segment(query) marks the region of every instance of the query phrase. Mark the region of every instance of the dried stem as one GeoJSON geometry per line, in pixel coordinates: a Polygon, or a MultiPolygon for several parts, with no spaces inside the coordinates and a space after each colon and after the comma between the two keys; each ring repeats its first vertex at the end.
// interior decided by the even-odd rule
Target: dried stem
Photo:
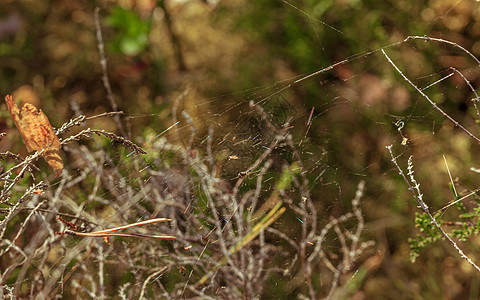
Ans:
{"type": "Polygon", "coordinates": [[[407,77],[404,74],[395,64],[391,59],[385,52],[383,49],[381,51],[387,59],[388,61],[397,71],[404,79],[406,81],[425,98],[426,98],[428,102],[432,105],[432,107],[438,111],[445,117],[449,120],[456,126],[460,128],[472,138],[478,142],[480,143],[480,139],[475,136],[471,132],[458,122],[452,117],[445,112],[432,100],[431,100],[429,96],[424,93],[422,89],[421,89],[416,85],[407,77]]]}
{"type": "MultiPolygon", "coordinates": [[[[107,73],[107,62],[104,51],[104,45],[101,27],[99,13],[100,9],[98,6],[95,10],[95,21],[99,52],[100,56],[100,64],[102,68],[103,77],[102,78],[105,88],[107,92],[107,98],[109,101],[113,111],[116,112],[118,111],[117,104],[114,98],[109,79],[107,73]]],[[[114,119],[118,128],[123,136],[125,133],[122,123],[121,123],[119,115],[114,115],[114,119]]]]}
{"type": "Polygon", "coordinates": [[[423,195],[420,190],[420,184],[416,182],[415,178],[413,176],[413,167],[412,156],[410,156],[409,161],[408,167],[410,179],[410,182],[407,177],[402,170],[397,162],[397,157],[393,153],[392,149],[393,145],[388,145],[390,146],[386,146],[391,156],[391,160],[397,168],[400,174],[408,186],[410,191],[422,210],[428,215],[432,222],[442,234],[457,251],[460,255],[463,258],[470,264],[478,271],[480,272],[480,268],[467,256],[463,252],[452,238],[446,233],[433,216],[430,212],[428,207],[423,199],[423,195]]]}

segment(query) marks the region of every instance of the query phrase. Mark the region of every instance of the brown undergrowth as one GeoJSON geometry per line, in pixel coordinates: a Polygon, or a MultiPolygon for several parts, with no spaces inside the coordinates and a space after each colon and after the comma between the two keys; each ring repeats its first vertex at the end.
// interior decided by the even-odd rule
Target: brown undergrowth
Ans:
{"type": "MultiPolygon", "coordinates": [[[[222,162],[215,155],[211,147],[215,134],[211,128],[206,149],[197,149],[190,142],[185,146],[170,143],[165,137],[153,138],[142,147],[130,140],[112,133],[94,129],[86,129],[68,136],[70,130],[90,120],[83,115],[71,120],[56,130],[67,157],[64,170],[58,179],[52,180],[38,163],[40,151],[24,158],[10,152],[2,153],[4,169],[0,178],[3,183],[1,198],[0,244],[1,290],[4,297],[13,299],[36,298],[51,299],[61,297],[102,298],[184,298],[251,299],[260,297],[282,283],[282,292],[313,298],[324,296],[331,297],[347,291],[341,288],[358,259],[373,243],[360,241],[364,224],[359,202],[363,194],[364,182],[360,183],[352,202],[353,211],[322,224],[318,218],[302,159],[292,141],[288,120],[280,129],[271,124],[260,106],[250,103],[251,113],[257,115],[275,133],[265,151],[253,159],[247,171],[239,173],[237,179],[228,181],[219,174],[222,162]],[[173,236],[176,240],[164,241],[134,237],[111,237],[108,244],[94,235],[75,236],[55,234],[64,229],[59,217],[77,232],[111,232],[103,229],[165,217],[172,219],[167,225],[147,225],[134,230],[140,234],[150,233],[173,236]],[[102,147],[98,139],[110,138],[110,147],[102,147]],[[333,250],[324,248],[333,241],[339,245],[333,250]],[[288,218],[297,218],[296,228],[292,228],[288,218]],[[286,151],[291,154],[283,160],[279,154],[286,151]],[[101,136],[91,141],[93,135],[101,136]]],[[[197,132],[191,123],[191,142],[197,132]]]]}

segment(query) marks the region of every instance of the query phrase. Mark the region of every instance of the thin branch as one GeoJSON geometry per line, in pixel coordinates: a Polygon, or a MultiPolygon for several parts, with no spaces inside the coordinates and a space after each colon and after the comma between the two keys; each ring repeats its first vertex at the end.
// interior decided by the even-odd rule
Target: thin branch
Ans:
{"type": "Polygon", "coordinates": [[[159,270],[155,272],[154,272],[149,276],[147,278],[144,282],[142,286],[141,292],[139,296],[139,300],[143,299],[144,297],[145,290],[147,285],[151,280],[151,279],[160,275],[167,271],[168,268],[166,267],[164,267],[159,270]]]}
{"type": "Polygon", "coordinates": [[[393,145],[388,145],[390,146],[386,146],[389,152],[392,159],[391,160],[398,169],[399,173],[407,184],[409,188],[409,190],[413,195],[419,205],[424,212],[428,215],[432,222],[438,229],[441,233],[450,243],[458,252],[462,258],[463,258],[470,264],[480,273],[480,268],[467,256],[463,252],[452,238],[446,233],[433,216],[430,212],[428,207],[423,200],[423,195],[420,191],[419,186],[420,186],[416,181],[413,176],[413,166],[411,156],[409,160],[409,172],[411,183],[410,182],[405,174],[398,164],[397,159],[394,155],[392,149],[393,145]]]}
{"type": "Polygon", "coordinates": [[[427,41],[427,42],[432,41],[443,43],[453,46],[460,49],[467,54],[473,59],[476,61],[479,66],[480,66],[480,60],[477,58],[470,52],[461,46],[456,43],[447,40],[426,36],[409,36],[402,42],[406,42],[411,40],[420,39],[427,41]]]}
{"type": "Polygon", "coordinates": [[[480,111],[478,107],[476,102],[480,102],[480,98],[476,91],[473,87],[468,79],[464,76],[462,72],[458,71],[456,68],[452,67],[449,68],[461,76],[468,86],[473,93],[474,93],[475,97],[472,101],[475,107],[477,114],[477,115],[480,119],[480,111]]]}
{"type": "MultiPolygon", "coordinates": [[[[104,49],[104,45],[102,33],[100,22],[99,12],[100,8],[98,6],[95,10],[95,21],[99,52],[100,56],[100,62],[102,69],[103,75],[102,79],[103,79],[104,86],[107,92],[107,98],[109,101],[113,111],[116,112],[118,111],[117,104],[115,101],[109,80],[107,73],[107,61],[105,55],[104,49]]],[[[115,115],[114,118],[117,126],[122,134],[125,135],[125,131],[121,122],[120,121],[119,115],[115,115]]]]}
{"type": "Polygon", "coordinates": [[[445,117],[449,120],[456,126],[460,128],[472,138],[478,142],[480,143],[480,139],[478,138],[474,135],[467,129],[453,118],[442,110],[437,104],[416,85],[407,77],[404,74],[395,64],[391,59],[385,52],[382,48],[382,52],[387,59],[388,61],[397,71],[404,79],[406,81],[425,98],[427,99],[429,103],[445,117]]]}

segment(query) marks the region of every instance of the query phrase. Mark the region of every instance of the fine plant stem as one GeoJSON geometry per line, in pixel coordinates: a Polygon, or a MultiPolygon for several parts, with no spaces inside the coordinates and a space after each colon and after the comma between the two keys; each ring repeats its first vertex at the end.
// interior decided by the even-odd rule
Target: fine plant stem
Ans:
{"type": "Polygon", "coordinates": [[[432,222],[438,229],[441,233],[457,251],[460,255],[463,258],[470,264],[480,273],[480,268],[466,255],[464,253],[456,243],[442,228],[437,221],[430,212],[428,207],[423,199],[423,195],[420,191],[420,185],[415,179],[413,175],[413,167],[412,156],[410,156],[408,166],[410,179],[409,181],[403,170],[399,165],[397,161],[397,157],[393,153],[392,149],[393,145],[388,145],[390,146],[386,146],[390,154],[392,161],[407,184],[409,188],[408,190],[411,192],[422,210],[428,215],[432,222]]]}
{"type": "MultiPolygon", "coordinates": [[[[100,56],[100,64],[102,68],[102,72],[103,74],[102,78],[105,88],[107,92],[107,98],[109,101],[113,111],[116,112],[118,111],[118,107],[113,95],[112,89],[110,83],[107,73],[107,60],[105,56],[103,39],[101,26],[100,21],[99,13],[100,9],[98,6],[95,10],[95,21],[99,52],[100,56]]],[[[125,131],[121,122],[119,115],[114,115],[113,117],[118,128],[123,135],[125,135],[125,131]]]]}
{"type": "MultiPolygon", "coordinates": [[[[281,201],[258,223],[254,226],[250,232],[246,234],[242,240],[229,250],[229,254],[233,254],[239,250],[244,247],[259,235],[263,230],[269,226],[285,212],[286,208],[280,208],[282,205],[281,201]]],[[[227,263],[227,257],[225,257],[218,261],[217,269],[216,267],[211,273],[204,276],[198,281],[196,285],[199,286],[205,283],[208,279],[218,268],[218,267],[222,266],[227,263]]]]}
{"type": "Polygon", "coordinates": [[[388,61],[397,71],[404,79],[406,81],[432,105],[432,107],[438,111],[445,117],[449,120],[456,126],[460,128],[472,138],[478,142],[479,143],[480,143],[480,139],[473,134],[467,129],[452,117],[449,115],[444,111],[427,95],[404,74],[396,65],[386,53],[382,48],[382,52],[387,59],[388,61]]]}
{"type": "Polygon", "coordinates": [[[456,43],[446,40],[443,39],[426,36],[409,36],[403,41],[406,42],[411,40],[420,39],[426,41],[426,42],[433,41],[441,43],[447,44],[460,49],[472,58],[480,67],[480,60],[473,55],[473,54],[463,47],[459,45],[456,43]]]}
{"type": "Polygon", "coordinates": [[[480,102],[480,98],[478,94],[471,84],[469,80],[464,76],[462,72],[458,71],[456,68],[450,67],[451,70],[456,73],[459,74],[466,83],[471,91],[474,93],[475,97],[472,101],[476,110],[477,114],[477,115],[480,119],[480,111],[478,107],[477,102],[480,102]]]}

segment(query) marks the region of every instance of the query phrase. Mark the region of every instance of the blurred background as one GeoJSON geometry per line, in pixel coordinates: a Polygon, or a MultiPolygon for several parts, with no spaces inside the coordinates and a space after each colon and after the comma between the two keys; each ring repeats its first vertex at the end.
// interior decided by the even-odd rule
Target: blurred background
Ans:
{"type": "MultiPolygon", "coordinates": [[[[0,89],[2,96],[12,93],[17,102],[29,102],[42,109],[55,128],[79,114],[92,115],[114,110],[103,84],[94,8],[99,7],[99,19],[102,29],[108,76],[118,109],[124,112],[121,129],[111,118],[94,120],[87,126],[115,132],[136,142],[148,151],[147,140],[161,134],[175,144],[188,146],[192,122],[197,132],[191,146],[201,152],[206,150],[210,127],[214,129],[213,156],[224,162],[216,166],[227,187],[261,154],[272,133],[250,114],[249,101],[262,106],[273,124],[280,127],[292,117],[290,132],[305,164],[312,198],[319,218],[319,231],[326,222],[351,210],[351,203],[360,180],[367,182],[361,204],[366,224],[361,239],[375,241],[375,245],[362,255],[347,277],[339,284],[349,288],[339,299],[478,299],[480,288],[479,274],[446,242],[417,228],[416,214],[421,212],[395,166],[385,146],[393,144],[400,166],[406,169],[408,156],[413,155],[415,173],[421,186],[425,201],[434,213],[456,198],[452,189],[452,180],[461,195],[478,188],[479,174],[469,170],[480,166],[475,158],[479,152],[478,144],[438,112],[396,72],[379,50],[382,46],[400,69],[421,88],[448,114],[478,136],[478,114],[473,100],[475,96],[461,76],[456,74],[432,86],[427,86],[452,72],[450,66],[460,71],[475,89],[480,83],[480,66],[458,47],[432,41],[416,40],[399,43],[412,35],[439,38],[456,43],[480,58],[480,2],[451,0],[407,1],[310,0],[300,1],[263,0],[93,1],[16,1],[0,0],[0,89]],[[311,74],[344,60],[336,67],[307,78],[311,74]],[[412,248],[419,251],[415,261],[411,262],[412,248]],[[238,158],[225,161],[225,157],[235,154],[238,158]],[[450,180],[445,160],[453,176],[450,180]]],[[[474,194],[458,206],[441,212],[447,231],[468,230],[460,244],[475,262],[480,248],[476,227],[479,197],[474,194]]],[[[272,275],[264,284],[262,299],[292,299],[307,293],[307,286],[292,280],[293,276],[272,275]]],[[[0,143],[1,150],[27,155],[18,133],[13,132],[0,143]]],[[[294,237],[299,234],[294,228],[295,217],[282,217],[272,226],[294,237]]],[[[0,131],[10,132],[13,127],[6,108],[2,103],[0,131]]],[[[74,162],[74,157],[66,153],[65,166],[74,162]]],[[[326,247],[341,249],[334,241],[326,247]]],[[[278,154],[278,160],[290,153],[278,154]]],[[[287,268],[288,261],[277,266],[287,268]]],[[[111,291],[119,288],[111,282],[111,291]]],[[[321,273],[314,280],[323,281],[321,273]]]]}

